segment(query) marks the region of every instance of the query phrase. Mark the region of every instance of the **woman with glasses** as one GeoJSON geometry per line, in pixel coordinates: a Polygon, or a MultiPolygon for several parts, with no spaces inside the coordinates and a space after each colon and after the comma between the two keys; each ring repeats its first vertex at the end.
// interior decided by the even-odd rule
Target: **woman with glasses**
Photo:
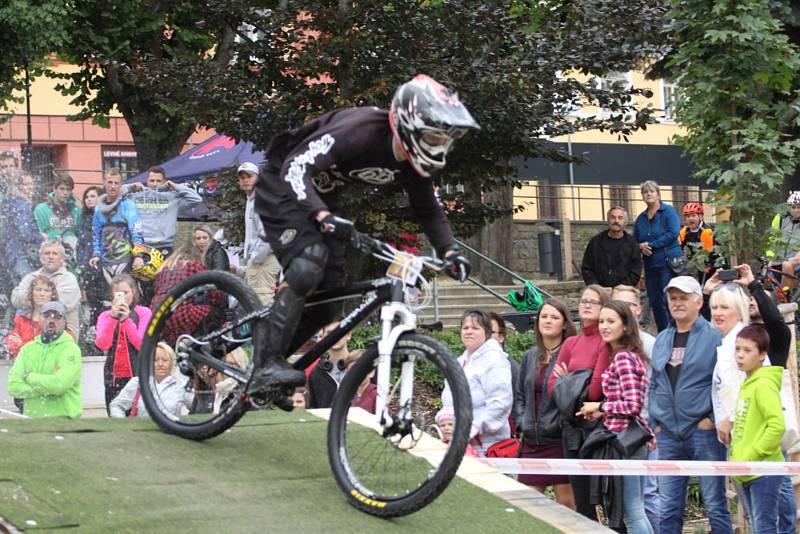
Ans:
{"type": "MultiPolygon", "coordinates": [[[[589,384],[587,401],[599,401],[602,397],[602,375],[609,364],[609,351],[599,332],[598,324],[601,309],[609,302],[609,296],[606,289],[594,284],[584,289],[579,302],[579,316],[582,327],[581,334],[566,340],[561,348],[553,371],[548,381],[548,394],[552,395],[556,379],[569,373],[582,369],[592,369],[592,376],[589,384]]],[[[595,508],[590,502],[589,476],[570,476],[577,511],[590,519],[597,520],[595,508]]],[[[589,425],[576,422],[577,435],[570,429],[570,440],[564,439],[565,457],[570,458],[577,458],[585,434],[584,430],[589,430],[589,425]]]]}

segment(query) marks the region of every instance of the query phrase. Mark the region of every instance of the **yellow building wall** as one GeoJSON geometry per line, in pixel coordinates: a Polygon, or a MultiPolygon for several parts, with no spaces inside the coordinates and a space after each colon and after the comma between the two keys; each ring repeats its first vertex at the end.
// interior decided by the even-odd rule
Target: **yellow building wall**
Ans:
{"type": "MultiPolygon", "coordinates": [[[[57,79],[52,79],[45,76],[39,76],[31,81],[31,115],[64,116],[74,114],[80,111],[80,107],[69,103],[75,96],[65,96],[56,90],[56,86],[64,81],[57,79]]],[[[51,69],[62,74],[74,73],[80,70],[76,66],[56,60],[54,60],[51,69]]],[[[24,101],[24,91],[15,92],[15,97],[23,99],[21,103],[11,103],[9,107],[12,114],[22,115],[26,113],[26,106],[24,101]]],[[[113,117],[122,117],[115,107],[109,115],[113,117]]]]}
{"type": "MultiPolygon", "coordinates": [[[[659,123],[648,125],[646,130],[637,131],[628,136],[627,144],[668,145],[674,144],[674,136],[684,134],[683,128],[672,120],[664,117],[664,82],[660,80],[647,80],[642,72],[627,72],[630,83],[637,88],[650,89],[653,97],[647,98],[640,96],[636,98],[636,105],[642,107],[649,106],[656,109],[655,115],[659,123]]],[[[557,192],[559,213],[554,217],[575,220],[604,220],[606,210],[613,206],[611,190],[612,186],[593,186],[589,185],[577,186],[562,185],[552,188],[557,192]]],[[[526,208],[514,215],[514,220],[535,220],[545,218],[539,205],[537,182],[532,182],[514,191],[514,204],[526,208]]],[[[594,130],[574,133],[569,140],[573,143],[595,143],[602,144],[627,143],[616,134],[594,130]]],[[[627,191],[627,205],[632,218],[645,209],[645,205],[641,200],[638,186],[625,187],[627,191]]],[[[662,198],[665,202],[674,203],[672,187],[662,187],[662,198]]],[[[592,115],[601,111],[595,106],[586,106],[579,111],[583,115],[592,115]]],[[[568,143],[567,136],[553,138],[553,142],[568,143]]],[[[580,80],[587,80],[586,76],[573,73],[573,77],[580,80]]],[[[706,220],[713,220],[713,215],[707,214],[706,220]]]]}

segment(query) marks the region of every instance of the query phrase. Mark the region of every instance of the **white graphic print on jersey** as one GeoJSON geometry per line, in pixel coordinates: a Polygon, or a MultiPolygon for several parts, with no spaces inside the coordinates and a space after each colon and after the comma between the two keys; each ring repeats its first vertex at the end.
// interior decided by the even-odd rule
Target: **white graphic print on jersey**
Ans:
{"type": "Polygon", "coordinates": [[[305,200],[307,196],[303,178],[305,174],[307,165],[313,164],[317,156],[327,154],[335,142],[334,138],[329,134],[325,134],[320,139],[310,142],[308,146],[308,150],[297,156],[291,162],[285,179],[291,186],[296,195],[298,200],[305,200]]]}

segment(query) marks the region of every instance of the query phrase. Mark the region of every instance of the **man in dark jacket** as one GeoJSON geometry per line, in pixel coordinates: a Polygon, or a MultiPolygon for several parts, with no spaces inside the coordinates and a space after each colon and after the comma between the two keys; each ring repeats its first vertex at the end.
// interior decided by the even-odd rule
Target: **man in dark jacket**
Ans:
{"type": "Polygon", "coordinates": [[[627,223],[627,213],[622,207],[614,206],[609,209],[607,213],[608,229],[601,232],[592,238],[587,245],[583,258],[581,267],[583,279],[587,285],[598,284],[604,287],[613,287],[621,284],[634,286],[639,282],[642,268],[642,259],[638,245],[633,237],[624,230],[627,223]]]}

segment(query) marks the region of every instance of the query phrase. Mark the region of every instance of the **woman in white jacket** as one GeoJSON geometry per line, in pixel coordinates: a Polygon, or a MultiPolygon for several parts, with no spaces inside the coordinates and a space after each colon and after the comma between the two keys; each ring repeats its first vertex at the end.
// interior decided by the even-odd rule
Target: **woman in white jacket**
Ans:
{"type": "Polygon", "coordinates": [[[710,299],[711,323],[723,336],[722,342],[717,348],[717,360],[713,374],[712,389],[712,401],[717,432],[719,440],[726,445],[730,445],[730,435],[733,417],[740,387],[746,375],[738,369],[735,357],[735,342],[737,334],[750,322],[749,307],[750,298],[739,284],[716,285],[719,274],[715,273],[706,284],[706,291],[711,286],[712,291],[710,299]]]}
{"type": "MultiPolygon", "coordinates": [[[[154,383],[156,398],[160,400],[168,412],[178,416],[182,407],[188,407],[192,399],[191,391],[186,392],[185,381],[173,374],[175,363],[175,356],[173,350],[165,342],[160,342],[157,346],[154,361],[154,383]]],[[[139,390],[139,377],[133,377],[110,403],[110,416],[116,418],[124,418],[129,410],[132,417],[148,415],[147,411],[139,390]]]]}
{"type": "MultiPolygon", "coordinates": [[[[467,350],[457,359],[464,371],[469,384],[472,398],[473,420],[470,435],[470,442],[480,456],[484,456],[488,447],[497,442],[510,437],[510,428],[508,420],[513,404],[513,392],[510,366],[507,355],[496,340],[491,338],[491,323],[487,315],[478,310],[467,310],[461,318],[461,340],[467,350]]],[[[446,385],[442,395],[443,406],[453,406],[451,390],[446,385]]]]}

